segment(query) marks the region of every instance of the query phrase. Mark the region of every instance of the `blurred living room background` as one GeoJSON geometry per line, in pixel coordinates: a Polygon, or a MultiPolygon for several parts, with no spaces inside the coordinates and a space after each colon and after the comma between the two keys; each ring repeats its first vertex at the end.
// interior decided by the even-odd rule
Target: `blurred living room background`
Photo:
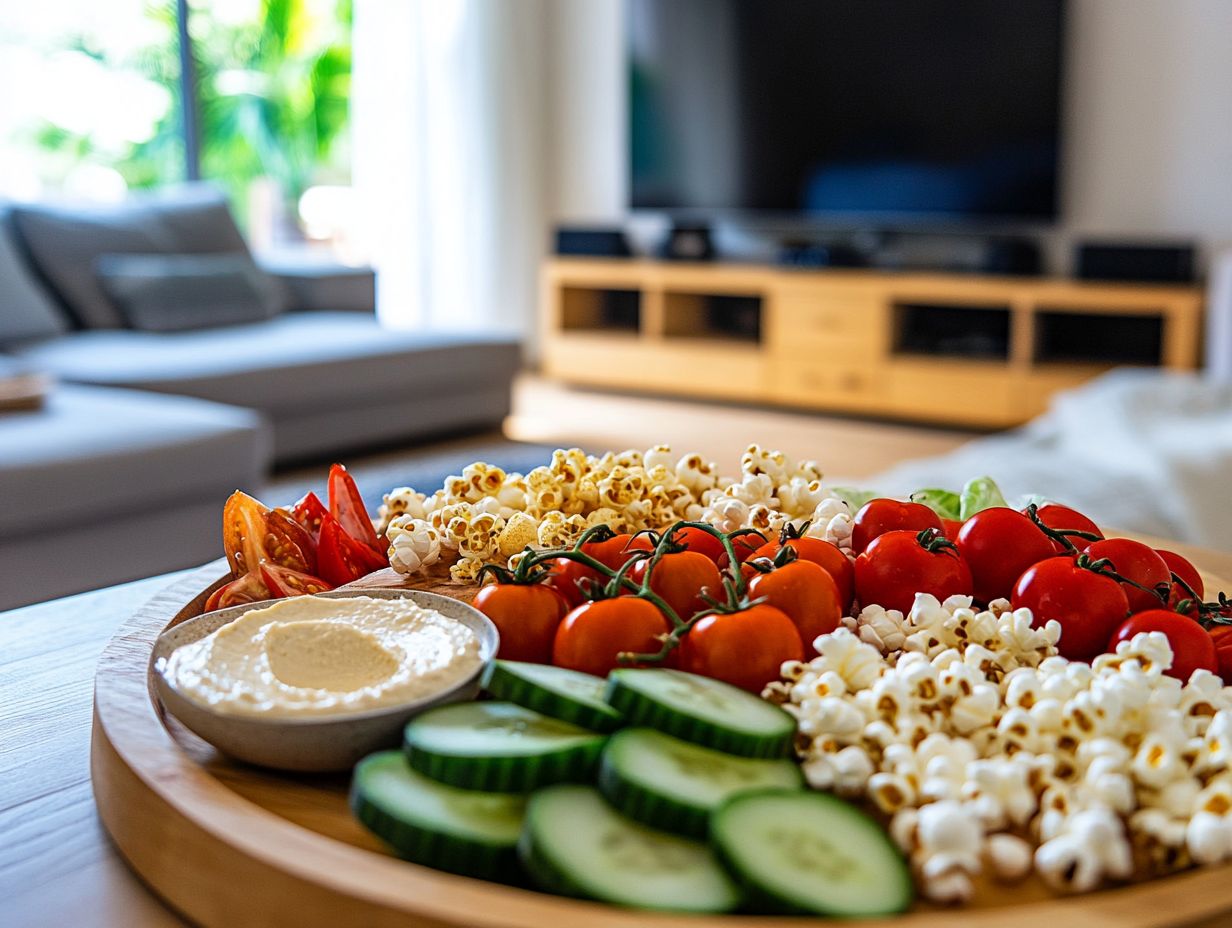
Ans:
{"type": "Polygon", "coordinates": [[[0,0],[0,407],[0,581],[0,609],[196,564],[218,555],[221,502],[238,486],[280,505],[321,484],[329,460],[347,461],[371,503],[397,484],[428,490],[473,458],[527,470],[560,445],[596,452],[668,442],[681,452],[699,450],[730,473],[749,441],[820,461],[834,480],[899,493],[991,473],[1011,494],[1045,493],[1120,527],[1232,551],[1232,55],[1232,2],[1213,0],[952,0],[911,11],[909,0],[868,0],[862,22],[881,22],[884,43],[861,55],[822,51],[827,26],[852,29],[844,3],[767,0],[69,0],[43,5],[0,0]],[[792,181],[780,152],[814,130],[757,132],[787,114],[828,107],[822,133],[839,137],[879,93],[911,99],[909,125],[887,143],[903,160],[947,137],[992,151],[986,177],[1022,167],[997,134],[1042,143],[1018,200],[957,202],[956,174],[840,165],[789,204],[760,189],[792,181]],[[818,28],[816,56],[786,49],[774,82],[741,54],[774,58],[774,18],[818,28]],[[94,537],[91,557],[64,575],[65,525],[94,537]]]}

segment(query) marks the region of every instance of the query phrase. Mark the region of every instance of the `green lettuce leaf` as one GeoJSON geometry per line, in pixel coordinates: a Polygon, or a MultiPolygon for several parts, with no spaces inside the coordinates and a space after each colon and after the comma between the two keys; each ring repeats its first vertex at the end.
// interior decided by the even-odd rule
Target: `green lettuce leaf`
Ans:
{"type": "Polygon", "coordinates": [[[912,493],[910,498],[912,502],[920,503],[932,509],[941,519],[959,520],[961,511],[961,498],[958,493],[938,488],[927,488],[912,493]]]}
{"type": "Polygon", "coordinates": [[[961,494],[960,511],[960,517],[964,521],[976,513],[989,508],[1007,506],[1005,498],[997,485],[991,477],[985,476],[969,480],[964,486],[961,494]]]}
{"type": "Polygon", "coordinates": [[[846,487],[831,487],[831,492],[846,503],[854,514],[864,505],[871,500],[881,496],[879,492],[846,487]]]}

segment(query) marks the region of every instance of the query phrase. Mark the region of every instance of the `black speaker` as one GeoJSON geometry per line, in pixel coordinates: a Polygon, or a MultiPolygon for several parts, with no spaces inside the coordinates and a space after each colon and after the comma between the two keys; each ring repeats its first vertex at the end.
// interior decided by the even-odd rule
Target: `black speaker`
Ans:
{"type": "Polygon", "coordinates": [[[623,229],[610,229],[571,227],[558,227],[555,232],[555,254],[565,256],[615,257],[630,257],[632,252],[623,229]]]}
{"type": "Polygon", "coordinates": [[[678,224],[673,226],[668,236],[659,248],[659,256],[665,260],[688,261],[708,261],[715,258],[716,254],[709,226],[702,224],[678,224]]]}
{"type": "Polygon", "coordinates": [[[1169,283],[1192,283],[1195,279],[1195,247],[1191,244],[1153,245],[1133,243],[1087,242],[1076,245],[1074,265],[1076,277],[1091,280],[1169,283]]]}

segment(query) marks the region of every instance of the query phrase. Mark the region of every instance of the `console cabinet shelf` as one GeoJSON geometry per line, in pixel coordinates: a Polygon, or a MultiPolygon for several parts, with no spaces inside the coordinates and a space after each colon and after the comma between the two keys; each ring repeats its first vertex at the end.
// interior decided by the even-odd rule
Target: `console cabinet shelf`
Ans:
{"type": "Polygon", "coordinates": [[[545,374],[571,383],[989,428],[1017,425],[1044,411],[1053,394],[1124,363],[1181,370],[1197,367],[1203,296],[1198,287],[1080,282],[1071,280],[837,270],[810,271],[738,264],[686,264],[630,259],[555,258],[543,268],[542,349],[545,374]]]}

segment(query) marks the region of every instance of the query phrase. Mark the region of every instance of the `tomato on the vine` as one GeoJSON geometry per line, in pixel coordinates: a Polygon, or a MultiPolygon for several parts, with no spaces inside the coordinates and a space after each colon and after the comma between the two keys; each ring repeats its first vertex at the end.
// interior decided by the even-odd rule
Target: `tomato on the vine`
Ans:
{"type": "Polygon", "coordinates": [[[1084,549],[1084,553],[1093,560],[1108,559],[1116,573],[1132,583],[1122,583],[1131,613],[1162,607],[1167,600],[1150,591],[1166,586],[1170,592],[1172,582],[1171,572],[1162,557],[1146,544],[1129,538],[1113,538],[1092,543],[1084,549]],[[1132,582],[1145,589],[1134,587],[1132,582]]]}
{"type": "MultiPolygon", "coordinates": [[[[766,543],[766,538],[759,532],[750,529],[744,534],[739,535],[730,539],[733,551],[738,564],[742,564],[754,556],[766,543]]],[[[720,569],[728,566],[725,555],[719,562],[720,569]]]]}
{"type": "Polygon", "coordinates": [[[866,503],[857,513],[853,522],[851,541],[853,550],[858,556],[878,537],[891,531],[907,531],[918,532],[925,529],[934,528],[941,532],[943,528],[940,518],[933,509],[921,503],[906,502],[885,498],[877,498],[866,503]]]}
{"type": "Polygon", "coordinates": [[[970,570],[955,545],[936,532],[930,538],[922,532],[899,530],[880,535],[856,558],[854,569],[856,594],[862,605],[876,604],[905,613],[910,611],[917,593],[929,593],[942,601],[953,594],[972,594],[972,579],[970,570]]]}
{"type": "Polygon", "coordinates": [[[617,597],[583,604],[569,612],[557,627],[552,650],[552,664],[602,677],[620,665],[617,657],[622,653],[654,653],[659,651],[663,639],[671,630],[667,619],[660,610],[648,601],[635,597],[617,597]]]}
{"type": "Polygon", "coordinates": [[[497,582],[482,587],[471,603],[495,624],[501,637],[497,657],[509,660],[542,663],[550,663],[557,629],[570,608],[564,599],[553,589],[543,584],[497,582]]]}
{"type": "MultiPolygon", "coordinates": [[[[842,610],[846,613],[854,599],[854,575],[852,562],[836,545],[823,539],[807,536],[794,538],[788,538],[785,543],[776,541],[767,543],[755,551],[752,557],[774,559],[780,549],[785,546],[793,548],[799,560],[810,561],[819,565],[831,575],[838,587],[842,610]]],[[[746,578],[752,578],[755,572],[753,567],[746,564],[743,568],[746,578]]]]}
{"type": "Polygon", "coordinates": [[[702,554],[717,564],[723,564],[726,559],[726,551],[721,540],[714,535],[704,530],[691,526],[683,526],[670,533],[670,541],[683,546],[685,550],[702,554]]]}
{"type": "Polygon", "coordinates": [[[1137,612],[1119,626],[1107,644],[1108,652],[1114,652],[1118,643],[1132,639],[1137,634],[1145,632],[1161,632],[1166,635],[1173,652],[1173,662],[1165,673],[1187,683],[1195,669],[1204,669],[1216,674],[1221,671],[1215,643],[1211,635],[1194,618],[1160,608],[1137,612]]]}
{"type": "Polygon", "coordinates": [[[1205,594],[1205,587],[1201,575],[1193,564],[1180,554],[1164,549],[1155,549],[1157,553],[1169,568],[1170,573],[1181,579],[1193,591],[1192,595],[1180,582],[1172,581],[1168,607],[1173,608],[1183,600],[1196,598],[1200,602],[1205,594]]]}
{"type": "Polygon", "coordinates": [[[596,570],[579,562],[566,558],[552,558],[541,564],[548,572],[542,583],[560,595],[571,608],[578,606],[587,601],[593,590],[603,585],[606,579],[596,570]]]}
{"type": "Polygon", "coordinates": [[[707,608],[706,596],[713,598],[721,596],[723,592],[722,576],[715,562],[703,554],[692,550],[665,554],[651,567],[652,559],[642,559],[629,570],[628,574],[634,582],[641,584],[650,569],[650,589],[665,601],[683,622],[707,608]]]}
{"type": "Polygon", "coordinates": [[[942,528],[942,534],[947,538],[951,540],[956,540],[958,535],[965,523],[961,520],[957,520],[941,518],[942,528]]]}
{"type": "Polygon", "coordinates": [[[1214,624],[1208,631],[1215,647],[1219,673],[1226,685],[1232,685],[1232,624],[1214,624]]]}
{"type": "MultiPolygon", "coordinates": [[[[1048,504],[1038,508],[1036,513],[1041,522],[1049,528],[1058,531],[1081,531],[1102,539],[1104,535],[1095,523],[1087,517],[1074,509],[1056,504],[1048,504]]],[[[1051,541],[1054,551],[1059,554],[1066,554],[1069,549],[1059,541],[1051,541]]],[[[1073,535],[1070,540],[1080,550],[1091,541],[1073,535]]]]}
{"type": "Polygon", "coordinates": [[[954,541],[971,571],[974,597],[985,603],[1009,597],[1019,576],[1032,565],[1054,555],[1052,540],[1026,515],[1007,507],[992,507],[979,512],[969,518],[954,541]]]}
{"type": "Polygon", "coordinates": [[[832,632],[837,628],[845,607],[841,602],[837,584],[829,573],[814,562],[797,559],[767,573],[758,574],[748,584],[748,595],[751,600],[762,599],[787,615],[796,625],[808,656],[817,654],[813,645],[818,636],[832,632]]]}
{"type": "Polygon", "coordinates": [[[1126,619],[1129,608],[1122,585],[1110,577],[1079,566],[1073,558],[1051,557],[1029,568],[1016,582],[1011,598],[1012,608],[1031,608],[1034,627],[1042,627],[1047,621],[1055,620],[1060,623],[1062,631],[1057,647],[1060,654],[1071,660],[1088,661],[1103,651],[1111,635],[1126,619]]]}
{"type": "Polygon", "coordinates": [[[628,561],[634,557],[637,551],[652,551],[655,545],[648,535],[640,533],[636,535],[621,532],[603,541],[590,541],[582,545],[581,551],[613,570],[618,570],[628,561]]]}
{"type": "Polygon", "coordinates": [[[768,682],[779,679],[781,665],[786,661],[803,660],[804,648],[798,628],[783,611],[767,604],[758,604],[731,613],[710,615],[702,619],[685,634],[680,645],[680,669],[724,681],[758,694],[768,682]]]}

